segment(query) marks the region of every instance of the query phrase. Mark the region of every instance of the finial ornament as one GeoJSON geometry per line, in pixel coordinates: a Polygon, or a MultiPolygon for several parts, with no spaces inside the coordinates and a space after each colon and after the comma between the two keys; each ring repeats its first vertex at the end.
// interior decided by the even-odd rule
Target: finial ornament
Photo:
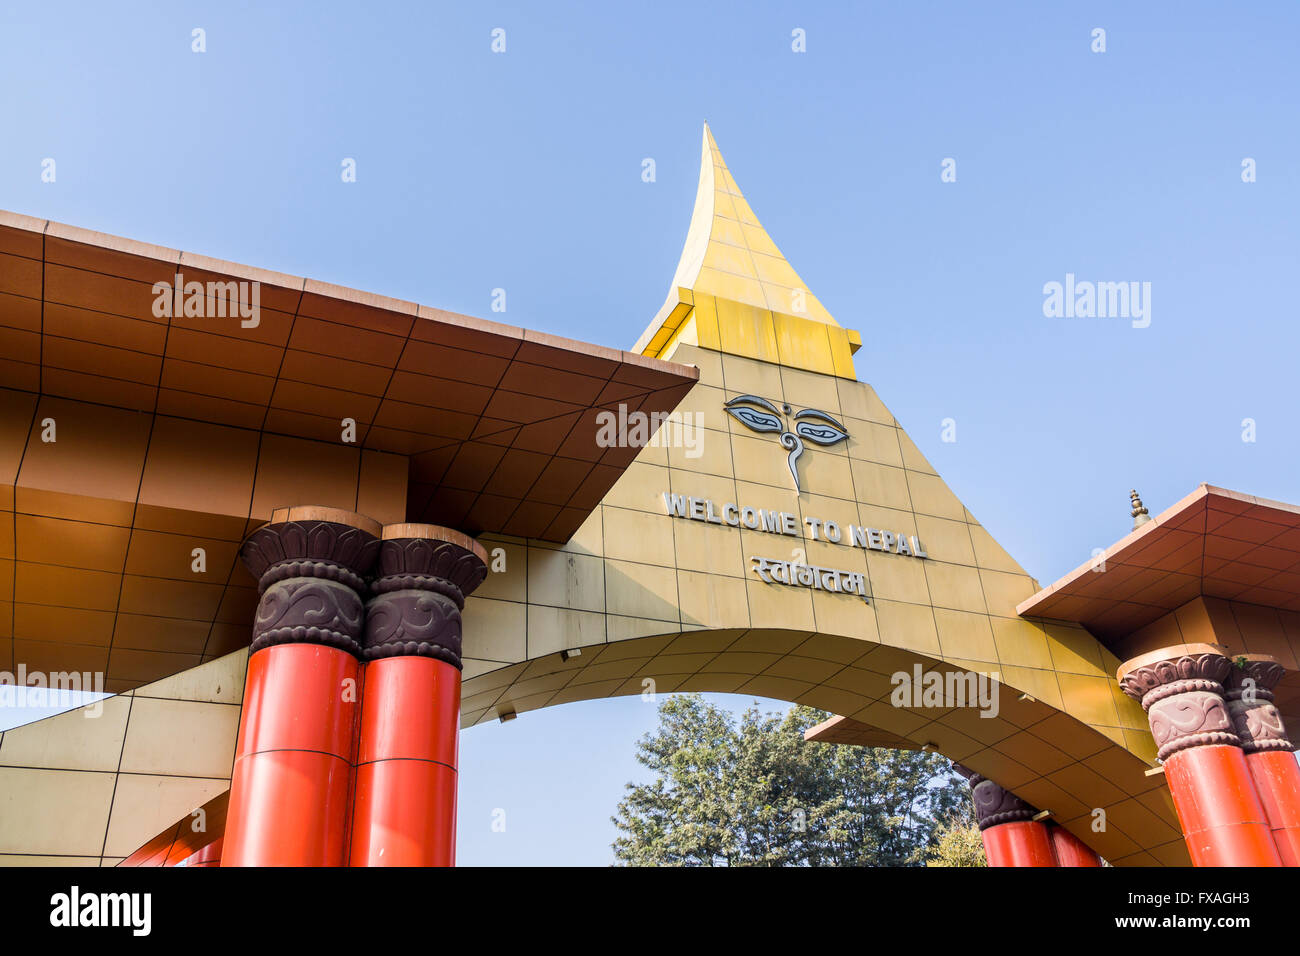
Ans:
{"type": "Polygon", "coordinates": [[[1152,520],[1137,491],[1131,489],[1131,515],[1134,519],[1133,524],[1133,531],[1152,520]]]}

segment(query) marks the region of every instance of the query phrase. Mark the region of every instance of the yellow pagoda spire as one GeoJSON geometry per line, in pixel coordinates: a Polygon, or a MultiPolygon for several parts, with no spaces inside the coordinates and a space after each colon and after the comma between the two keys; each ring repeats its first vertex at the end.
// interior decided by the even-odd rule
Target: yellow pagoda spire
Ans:
{"type": "Polygon", "coordinates": [[[856,379],[850,357],[862,342],[858,333],[840,327],[800,278],[761,225],[736,184],[706,122],[704,126],[701,169],[696,200],[687,237],[666,302],[634,347],[636,352],[665,359],[679,342],[856,379]]]}

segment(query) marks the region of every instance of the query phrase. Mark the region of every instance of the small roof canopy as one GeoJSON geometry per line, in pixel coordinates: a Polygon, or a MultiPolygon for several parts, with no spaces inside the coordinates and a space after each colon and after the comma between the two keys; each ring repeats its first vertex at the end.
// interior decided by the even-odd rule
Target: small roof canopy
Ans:
{"type": "Polygon", "coordinates": [[[1191,494],[1110,546],[1094,561],[1086,563],[1016,606],[1019,615],[1079,623],[1109,645],[1199,596],[1214,597],[1300,612],[1300,507],[1202,484],[1191,494]]]}

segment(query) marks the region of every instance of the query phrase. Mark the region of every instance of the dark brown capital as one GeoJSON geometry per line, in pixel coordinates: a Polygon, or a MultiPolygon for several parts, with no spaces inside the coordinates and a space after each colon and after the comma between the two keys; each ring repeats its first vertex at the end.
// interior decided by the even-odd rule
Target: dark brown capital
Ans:
{"type": "Polygon", "coordinates": [[[954,762],[953,770],[967,779],[970,786],[978,826],[981,830],[1004,823],[1032,820],[1039,811],[995,782],[954,762]]]}
{"type": "Polygon", "coordinates": [[[315,643],[343,649],[360,656],[364,614],[360,590],[379,549],[379,524],[361,515],[330,508],[300,507],[273,511],[271,522],[251,533],[241,547],[240,558],[258,581],[260,597],[254,623],[251,651],[285,643],[315,643]]]}
{"type": "Polygon", "coordinates": [[[366,660],[403,655],[428,656],[461,667],[462,625],[461,613],[466,597],[486,578],[487,556],[483,548],[466,535],[439,526],[415,524],[386,525],[379,550],[377,576],[371,586],[372,598],[367,607],[363,654],[366,660]]]}

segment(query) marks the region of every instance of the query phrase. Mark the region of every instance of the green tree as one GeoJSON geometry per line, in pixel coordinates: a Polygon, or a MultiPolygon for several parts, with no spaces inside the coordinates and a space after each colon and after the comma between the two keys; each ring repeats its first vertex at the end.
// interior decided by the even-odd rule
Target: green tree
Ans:
{"type": "Polygon", "coordinates": [[[968,800],[966,809],[957,812],[943,822],[937,831],[935,842],[923,852],[922,857],[927,867],[986,867],[987,863],[981,835],[968,800]]]}
{"type": "Polygon", "coordinates": [[[804,742],[803,731],[830,716],[812,708],[796,707],[783,714],[751,708],[738,718],[695,695],[672,695],[659,706],[659,729],[638,741],[637,760],[653,774],[648,784],[630,784],[613,820],[619,833],[613,844],[616,861],[623,865],[736,866],[919,866],[937,842],[942,825],[970,803],[965,782],[951,773],[947,759],[928,753],[804,742]]]}

